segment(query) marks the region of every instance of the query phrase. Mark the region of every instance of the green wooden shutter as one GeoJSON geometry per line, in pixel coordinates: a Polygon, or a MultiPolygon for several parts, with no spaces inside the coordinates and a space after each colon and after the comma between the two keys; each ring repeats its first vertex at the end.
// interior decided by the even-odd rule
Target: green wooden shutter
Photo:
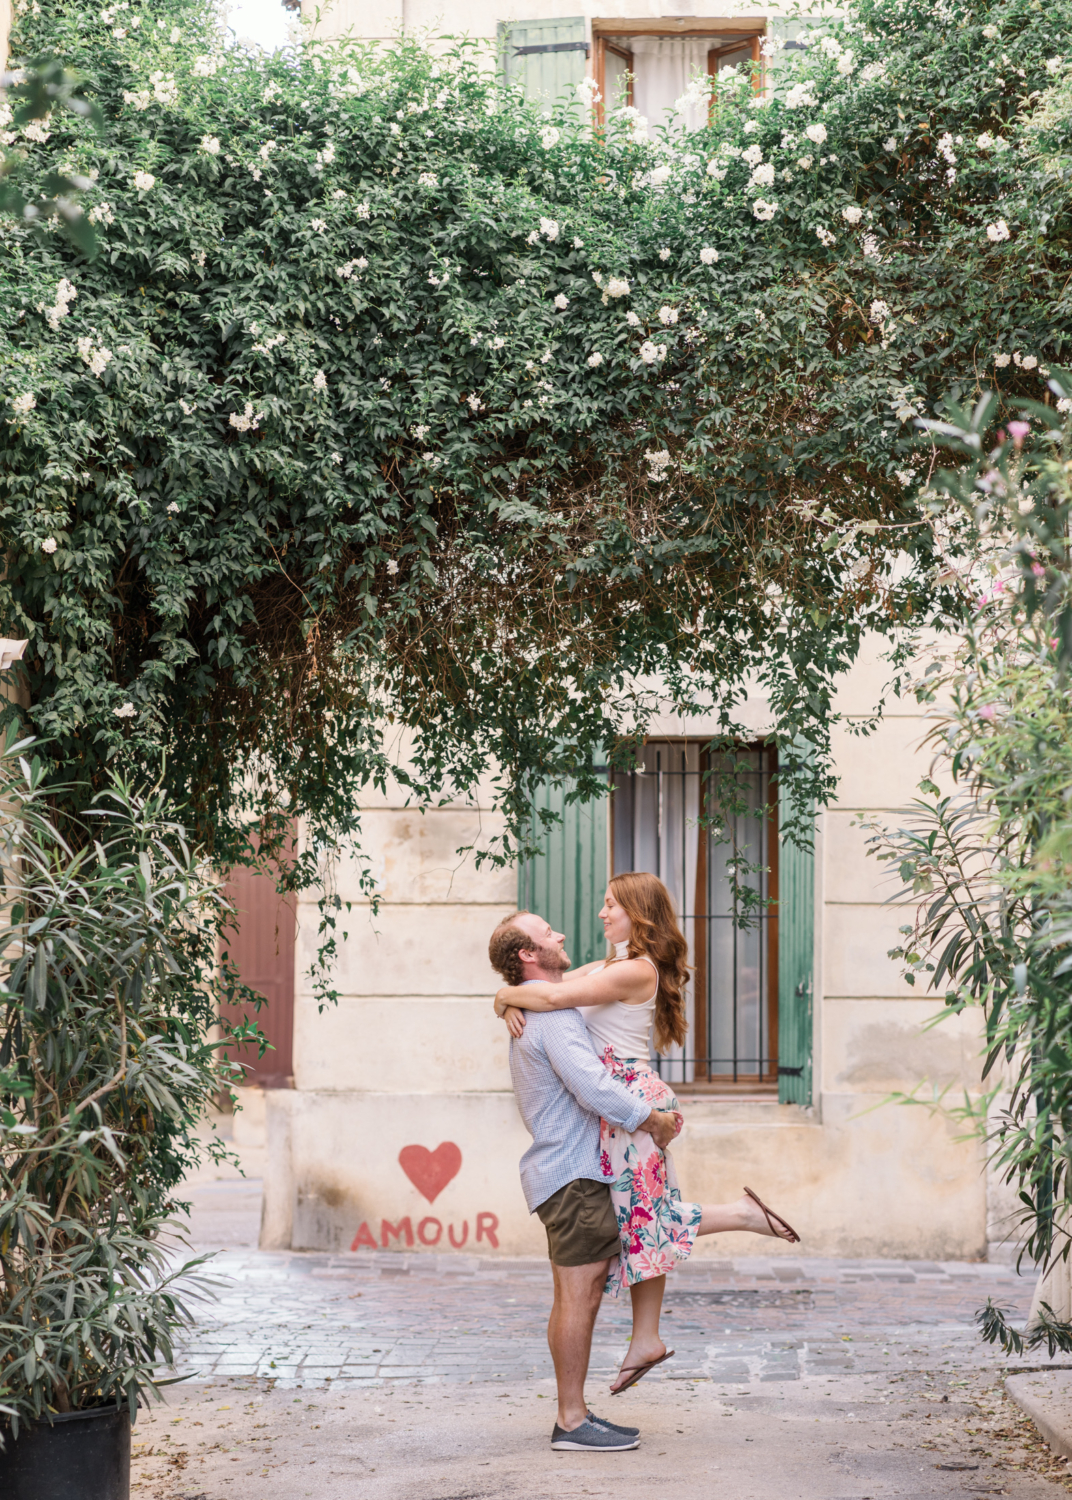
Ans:
{"type": "Polygon", "coordinates": [[[576,85],[585,77],[588,49],[584,17],[517,21],[498,24],[498,39],[501,68],[506,84],[521,83],[526,100],[551,104],[564,94],[577,107],[576,85]]]}
{"type": "MultiPolygon", "coordinates": [[[[812,1104],[813,979],[814,939],[814,853],[784,841],[779,848],[778,893],[778,1061],[779,1103],[812,1104]]],[[[788,798],[779,790],[779,827],[785,824],[788,798]]]]}
{"type": "Polygon", "coordinates": [[[606,941],[598,915],[606,888],[608,831],[606,797],[586,804],[565,803],[566,788],[543,785],[534,797],[534,810],[547,809],[559,813],[562,821],[541,833],[536,824],[540,853],[519,865],[518,906],[536,912],[566,936],[566,950],[573,968],[606,957],[606,941]]]}

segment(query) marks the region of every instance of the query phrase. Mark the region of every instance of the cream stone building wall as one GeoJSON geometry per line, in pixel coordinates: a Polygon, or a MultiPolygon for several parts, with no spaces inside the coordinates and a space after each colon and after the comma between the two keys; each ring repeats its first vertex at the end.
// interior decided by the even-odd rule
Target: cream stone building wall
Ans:
{"type": "MultiPolygon", "coordinates": [[[[390,794],[369,799],[364,812],[365,835],[384,901],[377,917],[362,901],[353,862],[338,870],[339,894],[354,903],[338,971],[339,1005],[320,1014],[305,976],[316,942],[316,904],[300,907],[293,1089],[267,1093],[268,1159],[262,1244],[300,1248],[453,1248],[503,1255],[544,1253],[543,1229],[526,1211],[516,1166],[529,1141],[511,1094],[505,1028],[493,1017],[491,998],[497,983],[485,957],[490,930],[516,903],[516,874],[477,868],[456,849],[491,837],[498,823],[486,795],[475,805],[416,810],[390,794]]],[[[988,1195],[981,1148],[925,1109],[881,1103],[894,1090],[910,1090],[922,1079],[977,1090],[980,1044],[972,1015],[923,1031],[938,1005],[907,986],[887,956],[905,914],[884,904],[891,887],[854,823],[862,813],[896,817],[912,798],[931,757],[918,746],[927,726],[912,703],[893,701],[875,734],[859,739],[846,723],[836,731],[840,795],[817,822],[814,1102],[807,1110],[765,1098],[718,1098],[677,1086],[687,1124],[674,1152],[685,1197],[707,1201],[736,1197],[746,1182],[772,1201],[800,1229],[807,1254],[971,1259],[988,1253],[988,1195]]],[[[886,676],[876,647],[844,680],[836,706],[851,718],[870,714],[886,676]]],[[[771,1253],[772,1241],[733,1235],[700,1241],[699,1255],[771,1253]]],[[[756,731],[763,729],[766,705],[749,704],[756,731]]],[[[652,732],[683,733],[686,726],[665,720],[652,732]]]]}

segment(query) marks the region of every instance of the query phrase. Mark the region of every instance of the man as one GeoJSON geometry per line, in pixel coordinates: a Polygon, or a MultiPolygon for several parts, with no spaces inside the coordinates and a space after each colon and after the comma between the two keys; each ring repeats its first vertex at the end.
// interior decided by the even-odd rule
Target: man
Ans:
{"type": "MultiPolygon", "coordinates": [[[[639,1447],[639,1430],[612,1424],[588,1411],[584,1391],[594,1326],[609,1265],[619,1253],[620,1237],[608,1184],[600,1166],[599,1117],[630,1131],[645,1127],[660,1147],[668,1145],[680,1128],[676,1114],[653,1110],[613,1079],[596,1056],[582,1018],[576,1009],[528,1014],[524,1035],[510,1043],[510,1065],[518,1108],[534,1141],[520,1161],[522,1185],[530,1211],[538,1214],[546,1229],[554,1282],[554,1299],[547,1332],[558,1386],[558,1412],[551,1443],[552,1449],[622,1451],[639,1447]]],[[[565,937],[536,914],[519,910],[498,925],[489,943],[490,962],[508,983],[559,982],[571,963],[564,950],[565,937]]]]}

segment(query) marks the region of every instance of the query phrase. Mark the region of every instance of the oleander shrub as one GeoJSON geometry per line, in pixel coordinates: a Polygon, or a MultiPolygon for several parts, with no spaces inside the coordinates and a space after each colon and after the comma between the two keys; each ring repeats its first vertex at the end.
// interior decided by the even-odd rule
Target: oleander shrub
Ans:
{"type": "Polygon", "coordinates": [[[28,1421],[95,1406],[120,1404],[131,1411],[168,1375],[176,1333],[192,1321],[191,1300],[210,1289],[197,1260],[182,1264],[182,1176],[200,1152],[193,1125],[231,1074],[210,1031],[218,1012],[213,960],[223,897],[202,852],[191,845],[160,786],[139,793],[117,776],[88,799],[49,784],[42,762],[25,741],[0,752],[0,950],[5,964],[0,989],[0,1444],[28,1421]],[[68,811],[59,821],[52,805],[61,791],[68,811]],[[78,800],[84,805],[79,828],[69,808],[78,800]]]}

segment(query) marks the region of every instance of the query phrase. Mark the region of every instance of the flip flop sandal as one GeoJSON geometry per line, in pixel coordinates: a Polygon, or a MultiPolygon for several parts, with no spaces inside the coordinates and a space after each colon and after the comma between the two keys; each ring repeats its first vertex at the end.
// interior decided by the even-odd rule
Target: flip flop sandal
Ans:
{"type": "Polygon", "coordinates": [[[791,1243],[800,1243],[800,1236],[789,1223],[772,1210],[768,1208],[754,1191],[745,1185],[744,1193],[757,1204],[763,1213],[773,1236],[791,1243]],[[779,1234],[775,1226],[778,1225],[787,1232],[787,1236],[779,1234]]]}
{"type": "Polygon", "coordinates": [[[660,1357],[639,1367],[630,1367],[626,1370],[618,1373],[630,1374],[632,1378],[619,1387],[611,1389],[610,1393],[613,1397],[619,1395],[636,1384],[655,1367],[674,1355],[675,1350],[669,1350],[660,1357]]]}

